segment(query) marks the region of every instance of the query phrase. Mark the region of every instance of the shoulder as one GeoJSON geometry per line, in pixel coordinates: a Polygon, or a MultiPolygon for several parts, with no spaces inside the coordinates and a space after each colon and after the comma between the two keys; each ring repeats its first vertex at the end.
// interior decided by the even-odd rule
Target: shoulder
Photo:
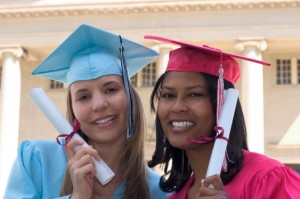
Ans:
{"type": "Polygon", "coordinates": [[[66,158],[63,146],[58,145],[55,141],[45,140],[35,140],[31,141],[25,140],[27,141],[22,141],[19,147],[18,148],[18,158],[20,158],[24,160],[26,160],[26,159],[31,161],[35,160],[44,161],[56,159],[65,160],[66,158]]]}
{"type": "Polygon", "coordinates": [[[57,146],[59,146],[55,141],[51,140],[34,140],[28,141],[30,140],[25,140],[23,141],[22,141],[19,148],[24,149],[42,150],[53,149],[57,148],[57,146]]]}
{"type": "Polygon", "coordinates": [[[267,198],[300,198],[299,186],[300,182],[300,175],[295,172],[295,171],[276,160],[263,155],[253,153],[248,155],[253,159],[249,165],[252,165],[254,175],[253,174],[252,181],[256,184],[252,184],[253,186],[252,190],[253,194],[253,198],[257,198],[263,196],[267,198]]]}
{"type": "Polygon", "coordinates": [[[20,196],[24,196],[21,198],[52,198],[58,196],[63,180],[66,169],[66,156],[63,147],[59,145],[54,141],[38,140],[33,141],[24,141],[19,145],[18,150],[17,158],[12,166],[8,181],[7,182],[7,188],[5,194],[6,198],[20,198],[20,196]]]}
{"type": "Polygon", "coordinates": [[[146,167],[147,171],[146,170],[147,176],[147,180],[152,181],[158,181],[159,182],[161,175],[159,175],[159,174],[148,167],[146,167]]]}
{"type": "Polygon", "coordinates": [[[253,152],[247,150],[243,150],[243,153],[245,158],[244,162],[249,160],[254,159],[261,161],[267,161],[272,160],[276,161],[273,159],[272,159],[269,157],[259,153],[253,152]]]}
{"type": "Polygon", "coordinates": [[[282,163],[274,159],[268,157],[264,155],[247,151],[243,151],[245,156],[242,169],[238,173],[231,182],[226,185],[226,190],[234,196],[238,193],[236,190],[240,190],[241,198],[261,198],[262,196],[266,196],[266,198],[291,198],[288,196],[295,195],[298,191],[297,184],[300,184],[300,176],[296,172],[282,164],[282,163]]]}
{"type": "Polygon", "coordinates": [[[256,170],[262,172],[268,172],[271,170],[279,168],[283,168],[286,166],[277,160],[273,159],[262,154],[257,153],[248,151],[243,151],[244,153],[243,169],[250,169],[255,171],[256,170]]]}
{"type": "Polygon", "coordinates": [[[147,177],[146,178],[150,194],[150,198],[153,199],[162,199],[166,198],[167,194],[167,193],[162,191],[160,188],[159,184],[161,176],[161,175],[154,171],[148,167],[146,167],[147,171],[146,173],[147,177]]]}
{"type": "Polygon", "coordinates": [[[245,178],[245,176],[250,178],[258,183],[260,183],[265,179],[272,176],[270,175],[272,174],[276,174],[279,178],[282,174],[281,170],[291,170],[279,161],[266,156],[262,154],[254,153],[256,152],[243,151],[244,153],[244,157],[243,166],[241,170],[238,174],[238,176],[240,172],[245,178]]]}
{"type": "Polygon", "coordinates": [[[151,189],[160,189],[159,187],[159,183],[161,176],[159,174],[148,167],[145,168],[147,169],[146,174],[147,176],[146,177],[147,183],[150,190],[151,192],[151,189]]]}

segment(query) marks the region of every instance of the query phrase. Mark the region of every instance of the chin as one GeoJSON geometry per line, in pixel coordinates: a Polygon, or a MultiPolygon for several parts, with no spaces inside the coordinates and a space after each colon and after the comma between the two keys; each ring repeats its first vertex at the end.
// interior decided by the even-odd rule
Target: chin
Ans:
{"type": "Polygon", "coordinates": [[[191,143],[187,141],[180,140],[174,141],[169,140],[170,143],[173,147],[184,150],[189,148],[191,145],[191,143]]]}

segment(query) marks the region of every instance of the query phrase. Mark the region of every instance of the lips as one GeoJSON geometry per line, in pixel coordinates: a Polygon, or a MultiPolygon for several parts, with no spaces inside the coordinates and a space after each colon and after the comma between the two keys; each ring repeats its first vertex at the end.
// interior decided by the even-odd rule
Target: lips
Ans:
{"type": "Polygon", "coordinates": [[[114,116],[109,116],[111,117],[107,117],[103,119],[97,120],[92,123],[94,123],[98,125],[100,124],[104,124],[114,119],[116,117],[114,116]]]}

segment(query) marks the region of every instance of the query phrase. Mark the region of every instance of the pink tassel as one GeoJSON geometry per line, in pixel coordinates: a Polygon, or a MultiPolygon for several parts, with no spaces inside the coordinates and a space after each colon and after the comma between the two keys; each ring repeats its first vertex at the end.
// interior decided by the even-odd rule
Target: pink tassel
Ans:
{"type": "MultiPolygon", "coordinates": [[[[221,51],[220,61],[219,76],[218,81],[217,98],[217,111],[216,116],[217,126],[219,126],[219,122],[222,109],[224,102],[224,82],[223,75],[224,71],[222,65],[222,53],[221,51]]],[[[227,165],[226,156],[224,156],[224,158],[222,166],[222,171],[227,172],[227,165]]]]}
{"type": "Polygon", "coordinates": [[[227,163],[226,158],[225,156],[223,162],[222,167],[222,171],[226,173],[227,171],[227,163]]]}

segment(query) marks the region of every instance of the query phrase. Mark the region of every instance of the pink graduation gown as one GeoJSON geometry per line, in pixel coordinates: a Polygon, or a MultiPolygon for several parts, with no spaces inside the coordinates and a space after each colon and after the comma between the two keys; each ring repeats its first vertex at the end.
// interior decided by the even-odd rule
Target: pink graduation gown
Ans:
{"type": "MultiPolygon", "coordinates": [[[[243,164],[243,166],[239,173],[227,184],[225,186],[225,190],[228,194],[231,199],[290,199],[295,199],[300,198],[300,175],[293,170],[285,166],[278,161],[267,157],[263,155],[247,151],[244,151],[245,158],[243,164]]],[[[188,190],[192,184],[194,179],[193,175],[187,182],[180,192],[171,195],[166,199],[186,199],[188,190]]]]}

